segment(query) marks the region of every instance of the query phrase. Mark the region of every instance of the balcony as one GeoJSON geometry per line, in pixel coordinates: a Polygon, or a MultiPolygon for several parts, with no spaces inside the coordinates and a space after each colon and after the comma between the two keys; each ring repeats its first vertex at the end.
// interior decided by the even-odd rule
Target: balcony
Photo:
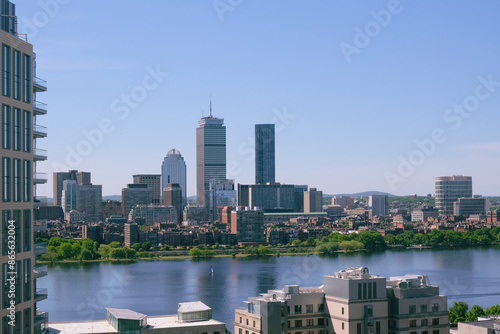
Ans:
{"type": "Polygon", "coordinates": [[[38,289],[37,287],[34,297],[34,301],[37,302],[38,302],[47,298],[48,296],[47,289],[38,289]]]}
{"type": "Polygon", "coordinates": [[[36,115],[46,115],[47,113],[47,105],[44,103],[38,101],[34,101],[33,107],[35,116],[36,115]]]}
{"type": "Polygon", "coordinates": [[[34,279],[37,279],[43,277],[47,275],[47,266],[38,266],[33,268],[33,275],[34,279]]]}
{"type": "Polygon", "coordinates": [[[34,255],[38,255],[43,254],[47,252],[47,243],[35,243],[33,249],[34,255]]]}
{"type": "Polygon", "coordinates": [[[33,128],[33,137],[36,138],[43,138],[47,136],[47,128],[44,126],[42,126],[35,124],[33,128]]]}
{"type": "Polygon", "coordinates": [[[48,323],[48,312],[41,312],[37,311],[34,317],[34,325],[36,326],[44,323],[48,323]]]}
{"type": "Polygon", "coordinates": [[[36,184],[43,184],[47,183],[47,173],[42,173],[34,172],[33,175],[33,183],[36,184]]]}
{"type": "Polygon", "coordinates": [[[33,83],[33,88],[34,92],[43,92],[47,91],[47,82],[41,78],[35,77],[33,83]]]}
{"type": "Polygon", "coordinates": [[[34,161],[43,161],[47,160],[47,150],[45,150],[36,148],[34,149],[33,150],[33,157],[34,161]]]}

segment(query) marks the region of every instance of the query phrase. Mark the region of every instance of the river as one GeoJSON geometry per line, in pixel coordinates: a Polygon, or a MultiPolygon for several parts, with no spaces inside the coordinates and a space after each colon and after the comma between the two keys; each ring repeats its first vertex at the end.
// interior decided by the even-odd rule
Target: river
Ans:
{"type": "Polygon", "coordinates": [[[243,302],[249,297],[256,296],[270,289],[280,289],[287,284],[297,284],[304,287],[321,286],[324,276],[349,267],[368,267],[371,274],[387,277],[408,274],[427,274],[432,285],[439,285],[441,294],[447,295],[449,307],[456,301],[466,301],[471,308],[475,303],[485,308],[500,303],[500,248],[476,248],[455,250],[418,249],[372,253],[341,254],[330,257],[306,256],[287,256],[263,258],[217,258],[199,261],[187,259],[179,260],[145,261],[129,263],[70,263],[49,265],[47,276],[38,279],[38,288],[48,288],[49,298],[37,304],[40,310],[49,312],[49,321],[94,320],[105,319],[105,307],[126,308],[148,315],[177,314],[177,303],[201,300],[213,309],[213,319],[225,322],[228,329],[233,331],[234,310],[246,306],[243,302]],[[208,273],[213,266],[213,274],[208,273]]]}

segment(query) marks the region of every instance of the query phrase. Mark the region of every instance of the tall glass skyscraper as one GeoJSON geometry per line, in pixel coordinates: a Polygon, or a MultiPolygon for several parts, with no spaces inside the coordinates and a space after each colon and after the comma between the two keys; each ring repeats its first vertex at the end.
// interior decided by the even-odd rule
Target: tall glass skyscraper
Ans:
{"type": "Polygon", "coordinates": [[[447,215],[454,215],[454,202],[461,198],[472,198],[473,194],[472,189],[472,177],[459,175],[450,176],[435,177],[435,200],[436,206],[439,210],[440,214],[447,215]]]}
{"type": "Polygon", "coordinates": [[[220,118],[213,117],[211,112],[209,117],[204,117],[198,122],[199,126],[196,131],[197,159],[197,204],[206,206],[208,210],[209,203],[209,192],[210,182],[226,182],[226,128],[223,124],[224,120],[220,118]]]}
{"type": "Polygon", "coordinates": [[[255,124],[255,184],[265,184],[269,182],[274,183],[275,181],[275,124],[255,124]]]}
{"type": "Polygon", "coordinates": [[[173,183],[179,184],[182,190],[183,205],[186,205],[187,201],[186,166],[184,159],[181,154],[177,149],[171,149],[167,154],[162,164],[162,171],[161,173],[162,181],[161,193],[163,198],[163,192],[166,186],[173,183]]]}

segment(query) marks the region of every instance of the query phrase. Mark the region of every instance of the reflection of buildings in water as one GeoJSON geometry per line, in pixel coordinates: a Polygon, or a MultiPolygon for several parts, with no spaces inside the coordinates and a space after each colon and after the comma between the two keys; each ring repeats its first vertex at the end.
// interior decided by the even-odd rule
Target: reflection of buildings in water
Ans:
{"type": "Polygon", "coordinates": [[[474,271],[474,261],[472,252],[465,249],[460,251],[459,252],[458,256],[456,255],[457,251],[449,252],[444,251],[436,252],[430,251],[434,259],[436,269],[448,269],[470,271],[474,271]]]}

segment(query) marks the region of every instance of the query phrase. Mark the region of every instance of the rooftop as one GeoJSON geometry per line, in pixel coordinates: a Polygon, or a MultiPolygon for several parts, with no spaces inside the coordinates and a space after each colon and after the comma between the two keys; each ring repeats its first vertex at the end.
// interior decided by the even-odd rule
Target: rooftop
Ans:
{"type": "Polygon", "coordinates": [[[205,304],[200,301],[199,301],[194,302],[178,303],[178,312],[180,313],[195,312],[207,311],[212,309],[205,304]]]}
{"type": "Polygon", "coordinates": [[[106,310],[110,312],[113,316],[118,319],[139,320],[143,319],[146,315],[127,309],[110,308],[106,308],[106,310]]]}

